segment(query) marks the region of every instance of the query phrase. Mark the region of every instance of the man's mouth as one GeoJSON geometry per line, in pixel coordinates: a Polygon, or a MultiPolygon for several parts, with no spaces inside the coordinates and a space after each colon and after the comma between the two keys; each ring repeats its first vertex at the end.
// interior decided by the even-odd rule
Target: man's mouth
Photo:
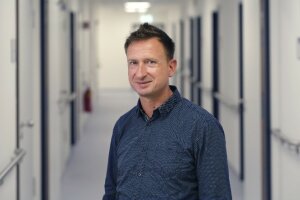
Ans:
{"type": "Polygon", "coordinates": [[[150,83],[152,81],[139,81],[135,83],[142,85],[150,83]]]}
{"type": "Polygon", "coordinates": [[[135,83],[141,87],[144,87],[149,86],[147,85],[151,83],[151,81],[139,81],[135,83]]]}

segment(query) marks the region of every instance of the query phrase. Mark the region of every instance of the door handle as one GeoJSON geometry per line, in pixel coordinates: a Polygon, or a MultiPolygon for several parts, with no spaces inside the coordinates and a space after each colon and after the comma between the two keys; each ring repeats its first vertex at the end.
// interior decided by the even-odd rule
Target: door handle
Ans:
{"type": "Polygon", "coordinates": [[[75,93],[71,93],[69,96],[69,100],[68,98],[70,104],[72,102],[77,98],[77,94],[74,92],[75,93]]]}
{"type": "Polygon", "coordinates": [[[26,128],[24,127],[30,128],[34,127],[34,121],[33,120],[29,120],[26,122],[21,122],[19,126],[21,128],[26,128]]]}

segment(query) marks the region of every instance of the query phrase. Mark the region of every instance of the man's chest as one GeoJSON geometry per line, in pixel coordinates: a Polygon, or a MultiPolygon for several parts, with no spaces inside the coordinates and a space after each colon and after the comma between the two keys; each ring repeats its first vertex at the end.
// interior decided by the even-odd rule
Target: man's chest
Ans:
{"type": "Polygon", "coordinates": [[[143,176],[156,178],[171,179],[181,175],[191,173],[194,169],[194,160],[191,149],[188,145],[184,145],[178,133],[170,131],[170,129],[151,127],[151,126],[133,130],[129,130],[130,132],[124,134],[119,143],[117,152],[118,174],[119,177],[139,177],[143,176]]]}

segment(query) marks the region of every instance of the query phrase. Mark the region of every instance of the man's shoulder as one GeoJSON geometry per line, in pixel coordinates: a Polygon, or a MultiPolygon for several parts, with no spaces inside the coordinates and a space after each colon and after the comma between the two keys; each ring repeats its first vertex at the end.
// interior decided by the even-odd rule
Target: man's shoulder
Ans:
{"type": "Polygon", "coordinates": [[[194,103],[187,99],[183,98],[182,103],[182,111],[188,113],[190,115],[196,115],[194,116],[198,118],[202,118],[202,117],[210,119],[215,117],[211,114],[204,108],[194,103]]]}
{"type": "Polygon", "coordinates": [[[188,117],[187,118],[199,124],[211,126],[221,126],[221,125],[214,115],[209,112],[204,108],[196,104],[195,104],[189,100],[183,98],[182,104],[183,103],[181,111],[186,113],[184,114],[188,117]]]}
{"type": "Polygon", "coordinates": [[[117,124],[119,125],[126,124],[127,121],[128,123],[128,119],[129,120],[134,116],[136,115],[138,110],[137,106],[135,106],[128,111],[119,117],[119,118],[116,123],[117,124]]]}

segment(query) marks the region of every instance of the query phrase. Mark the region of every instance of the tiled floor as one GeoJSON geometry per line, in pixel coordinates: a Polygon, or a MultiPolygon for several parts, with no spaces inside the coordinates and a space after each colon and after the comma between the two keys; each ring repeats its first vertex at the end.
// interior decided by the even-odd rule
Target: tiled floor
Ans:
{"type": "MultiPolygon", "coordinates": [[[[74,147],[62,179],[61,200],[101,200],[104,190],[104,182],[106,170],[107,160],[111,134],[114,124],[120,115],[124,113],[136,104],[137,100],[137,96],[131,91],[101,91],[99,98],[99,104],[89,118],[86,126],[78,144],[74,147]]],[[[233,196],[233,200],[242,200],[242,186],[238,178],[230,171],[231,177],[230,175],[233,196]]]]}

